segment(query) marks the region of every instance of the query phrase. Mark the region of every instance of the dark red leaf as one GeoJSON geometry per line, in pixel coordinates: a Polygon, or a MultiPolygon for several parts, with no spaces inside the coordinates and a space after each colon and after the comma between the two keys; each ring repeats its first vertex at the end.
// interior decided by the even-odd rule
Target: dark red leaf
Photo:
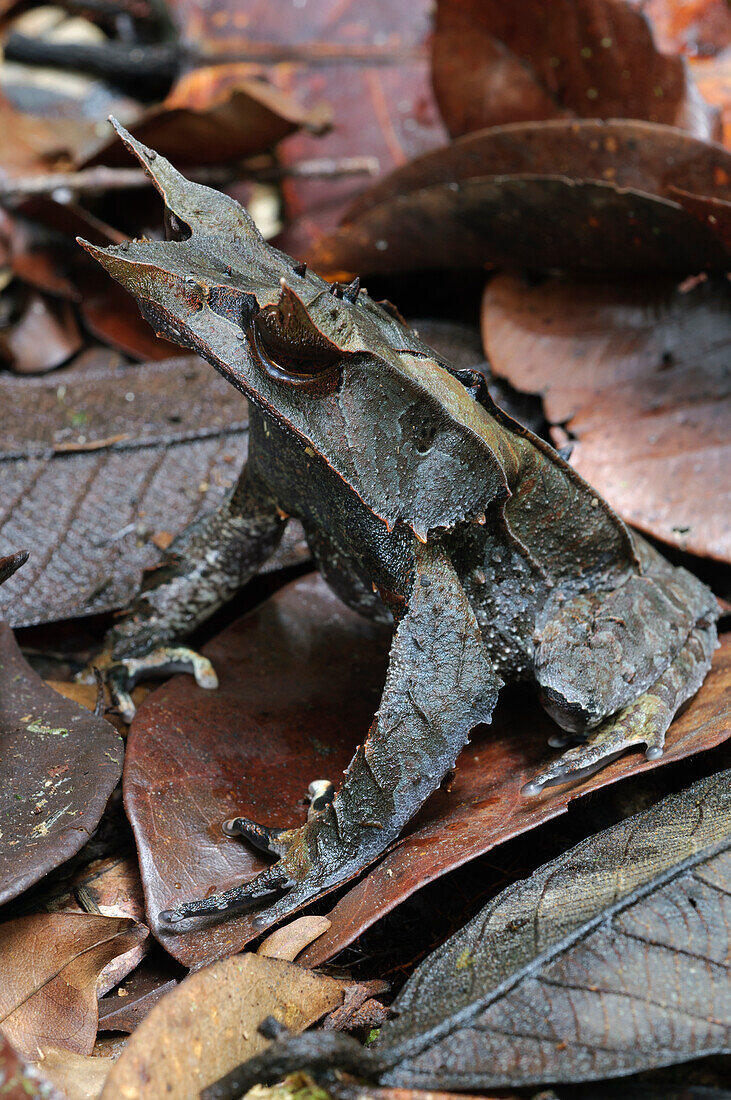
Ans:
{"type": "Polygon", "coordinates": [[[719,137],[717,112],[706,104],[695,87],[683,59],[661,53],[654,42],[651,24],[639,5],[628,0],[524,0],[518,5],[496,0],[438,0],[433,54],[434,85],[439,105],[451,133],[455,136],[490,126],[519,121],[567,117],[634,118],[681,127],[702,138],[719,137]]]}
{"type": "Polygon", "coordinates": [[[570,462],[626,520],[649,535],[689,552],[731,562],[729,477],[731,405],[731,288],[726,278],[678,287],[672,279],[579,282],[554,279],[531,287],[520,279],[503,273],[488,285],[483,304],[483,329],[486,351],[495,373],[520,391],[540,394],[557,443],[565,441],[567,430],[576,441],[570,462]]]}
{"type": "Polygon", "coordinates": [[[175,935],[159,927],[158,913],[180,902],[224,888],[258,873],[266,863],[242,842],[223,836],[221,822],[239,814],[279,827],[302,822],[307,814],[304,799],[310,780],[330,777],[337,782],[359,739],[367,732],[385,676],[390,633],[347,610],[318,578],[311,576],[291,584],[218,636],[203,650],[215,665],[221,686],[215,695],[201,691],[189,677],[178,677],[151,695],[142,706],[130,730],[124,785],[126,809],[135,833],[151,929],[168,951],[187,966],[198,966],[238,951],[258,933],[246,915],[212,928],[175,935]]]}
{"type": "Polygon", "coordinates": [[[644,122],[549,121],[501,127],[470,135],[410,163],[364,193],[349,210],[340,229],[323,239],[313,255],[314,266],[331,275],[388,273],[419,270],[479,268],[496,265],[627,270],[653,268],[687,272],[713,266],[725,271],[730,257],[714,224],[686,212],[674,187],[726,201],[731,197],[731,157],[724,148],[695,140],[677,130],[644,122]]]}

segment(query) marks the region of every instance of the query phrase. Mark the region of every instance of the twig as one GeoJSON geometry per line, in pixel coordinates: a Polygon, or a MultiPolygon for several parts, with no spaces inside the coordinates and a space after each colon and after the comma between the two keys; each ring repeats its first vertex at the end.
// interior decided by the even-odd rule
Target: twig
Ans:
{"type": "MultiPolygon", "coordinates": [[[[137,189],[151,185],[151,180],[142,169],[96,166],[74,172],[60,172],[0,180],[0,202],[17,201],[32,197],[77,194],[88,195],[113,191],[137,189]]],[[[273,182],[286,178],[329,179],[363,175],[375,176],[379,169],[378,159],[369,155],[335,159],[325,158],[308,160],[289,166],[245,161],[231,164],[190,169],[189,174],[197,182],[216,185],[226,184],[238,180],[273,182]]]]}

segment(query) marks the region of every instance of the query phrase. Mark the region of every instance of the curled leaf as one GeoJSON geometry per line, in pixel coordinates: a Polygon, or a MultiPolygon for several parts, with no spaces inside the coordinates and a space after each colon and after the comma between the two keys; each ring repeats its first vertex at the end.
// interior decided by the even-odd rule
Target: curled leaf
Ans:
{"type": "Polygon", "coordinates": [[[480,268],[497,265],[603,270],[677,270],[684,274],[703,268],[727,269],[729,254],[718,226],[683,206],[681,190],[728,201],[731,158],[722,147],[700,142],[673,128],[644,122],[584,120],[576,123],[559,120],[498,127],[470,135],[405,165],[364,193],[347,212],[339,229],[319,241],[312,260],[319,269],[342,277],[351,273],[376,274],[435,269],[480,268]]]}

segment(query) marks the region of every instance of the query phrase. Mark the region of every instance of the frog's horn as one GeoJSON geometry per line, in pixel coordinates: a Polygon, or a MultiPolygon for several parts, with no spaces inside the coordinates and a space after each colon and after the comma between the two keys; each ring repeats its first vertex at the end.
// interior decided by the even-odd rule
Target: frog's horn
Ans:
{"type": "Polygon", "coordinates": [[[280,368],[292,374],[309,375],[317,374],[343,359],[345,353],[322,332],[311,316],[301,298],[285,281],[280,279],[281,292],[277,302],[264,308],[255,316],[252,326],[259,354],[265,356],[276,368],[280,368]]]}

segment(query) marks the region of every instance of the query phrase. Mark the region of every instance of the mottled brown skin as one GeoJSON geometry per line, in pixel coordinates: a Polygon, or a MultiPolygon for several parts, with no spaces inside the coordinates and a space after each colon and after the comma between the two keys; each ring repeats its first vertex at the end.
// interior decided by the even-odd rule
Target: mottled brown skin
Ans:
{"type": "MultiPolygon", "coordinates": [[[[185,180],[164,160],[119,131],[154,180],[166,204],[172,240],[87,249],[130,291],[158,331],[203,355],[251,401],[250,460],[229,503],[179,536],[160,571],[109,637],[106,660],[114,688],[128,710],[130,683],[150,668],[192,667],[200,682],[211,687],[216,678],[204,659],[175,644],[250,578],[275,547],[289,515],[301,519],[319,568],[341,598],[366,615],[392,616],[395,627],[388,674],[379,710],[334,799],[300,828],[275,833],[237,818],[226,826],[281,858],[248,884],[162,914],[171,925],[218,916],[286,889],[287,912],[347,879],[382,853],[453,766],[474,725],[489,721],[502,685],[517,680],[536,683],[544,706],[564,731],[581,742],[534,779],[527,794],[591,771],[632,745],[645,744],[648,757],[659,756],[672,715],[700,687],[716,644],[714,598],[693,575],[672,566],[635,535],[552,448],[500,412],[473,372],[458,372],[423,344],[392,308],[377,304],[356,283],[331,286],[263,241],[245,211],[225,196],[185,180]]],[[[274,901],[268,921],[285,907],[274,901]]]]}

